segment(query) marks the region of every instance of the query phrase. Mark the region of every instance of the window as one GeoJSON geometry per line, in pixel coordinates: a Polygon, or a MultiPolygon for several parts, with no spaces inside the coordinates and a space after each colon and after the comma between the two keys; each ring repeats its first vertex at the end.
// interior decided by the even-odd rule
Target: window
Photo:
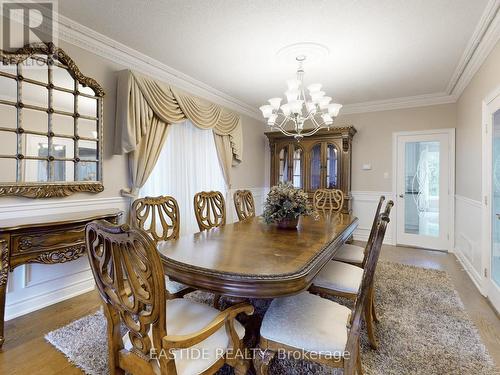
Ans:
{"type": "Polygon", "coordinates": [[[141,197],[150,196],[169,195],[174,197],[179,204],[180,216],[180,231],[182,235],[198,232],[198,227],[194,213],[193,202],[194,195],[200,191],[219,190],[225,195],[226,191],[224,177],[219,163],[212,131],[200,129],[187,120],[183,123],[170,125],[170,129],[164,146],[155,168],[140,193],[141,197]]]}

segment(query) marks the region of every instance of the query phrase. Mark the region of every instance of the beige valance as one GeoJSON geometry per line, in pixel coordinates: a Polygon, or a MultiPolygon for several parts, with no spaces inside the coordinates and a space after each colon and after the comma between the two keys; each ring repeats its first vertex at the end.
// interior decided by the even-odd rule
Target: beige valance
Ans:
{"type": "Polygon", "coordinates": [[[126,70],[119,73],[118,82],[114,150],[114,154],[128,154],[131,185],[129,189],[123,191],[124,195],[136,196],[140,188],[145,184],[157,161],[167,136],[169,124],[182,122],[188,119],[196,126],[202,129],[212,129],[217,152],[227,186],[230,187],[230,167],[241,162],[243,149],[242,140],[242,128],[240,116],[218,105],[190,95],[165,83],[132,71],[126,70]]]}
{"type": "Polygon", "coordinates": [[[114,153],[119,154],[128,153],[137,149],[141,139],[146,133],[152,117],[156,117],[162,122],[166,124],[181,122],[188,119],[199,128],[213,130],[214,134],[222,136],[229,136],[234,165],[242,161],[243,144],[241,119],[239,115],[218,105],[188,94],[176,88],[165,83],[132,71],[126,70],[119,73],[117,112],[114,153]]]}

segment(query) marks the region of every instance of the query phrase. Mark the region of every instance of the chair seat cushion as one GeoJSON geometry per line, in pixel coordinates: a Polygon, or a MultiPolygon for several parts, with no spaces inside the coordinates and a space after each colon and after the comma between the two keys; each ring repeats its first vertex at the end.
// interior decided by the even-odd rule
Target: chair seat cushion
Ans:
{"type": "Polygon", "coordinates": [[[167,291],[171,294],[175,294],[179,292],[188,288],[189,287],[185,285],[175,281],[169,279],[168,276],[165,276],[165,283],[167,291]]]}
{"type": "Polygon", "coordinates": [[[344,244],[335,254],[333,258],[335,260],[343,262],[360,264],[363,262],[364,254],[364,248],[362,247],[350,244],[344,244]]]}
{"type": "Polygon", "coordinates": [[[363,269],[357,266],[339,261],[332,260],[327,264],[315,278],[313,281],[313,285],[334,291],[353,294],[357,294],[361,285],[363,273],[363,269]]]}
{"type": "Polygon", "coordinates": [[[348,332],[348,326],[351,310],[337,303],[306,292],[293,296],[274,299],[264,317],[260,332],[262,337],[269,340],[299,349],[320,354],[339,355],[343,354],[347,342],[348,332]]]}
{"type": "MultiPolygon", "coordinates": [[[[220,311],[210,306],[182,298],[178,298],[167,301],[166,313],[167,319],[167,329],[168,335],[186,335],[194,333],[207,326],[220,312],[220,311]]],[[[202,342],[187,349],[178,350],[174,351],[175,355],[175,362],[178,375],[192,375],[202,373],[214,364],[220,357],[220,350],[227,348],[230,344],[229,338],[224,326],[202,342]]],[[[245,329],[239,322],[235,321],[235,328],[239,338],[242,339],[245,334],[245,329]]],[[[123,337],[124,347],[129,351],[132,347],[128,332],[123,337]]],[[[159,368],[157,363],[155,363],[155,373],[160,374],[159,368]]],[[[152,340],[152,331],[151,329],[149,335],[152,340]]],[[[155,354],[160,355],[159,350],[155,354]]]]}

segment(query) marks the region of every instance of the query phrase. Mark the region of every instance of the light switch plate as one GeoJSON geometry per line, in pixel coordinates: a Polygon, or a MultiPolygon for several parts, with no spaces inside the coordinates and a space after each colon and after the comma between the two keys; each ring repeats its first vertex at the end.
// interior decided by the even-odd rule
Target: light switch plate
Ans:
{"type": "Polygon", "coordinates": [[[372,168],[371,164],[363,164],[362,166],[362,170],[371,170],[372,168]]]}

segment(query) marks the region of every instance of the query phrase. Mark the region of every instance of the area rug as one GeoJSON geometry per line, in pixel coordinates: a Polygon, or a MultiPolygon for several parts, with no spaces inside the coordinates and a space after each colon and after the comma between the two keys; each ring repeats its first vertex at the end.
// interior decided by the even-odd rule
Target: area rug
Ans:
{"type": "MultiPolygon", "coordinates": [[[[445,272],[386,262],[380,262],[376,275],[377,307],[381,320],[376,329],[380,348],[376,351],[369,349],[366,338],[362,336],[362,360],[365,373],[376,375],[414,375],[419,374],[434,375],[452,374],[469,375],[489,375],[500,374],[488,353],[453,286],[449,277],[445,272]]],[[[106,321],[101,311],[87,316],[46,335],[46,339],[66,356],[70,362],[90,375],[107,375],[106,321]]],[[[329,374],[341,374],[341,371],[304,361],[284,360],[274,359],[270,367],[270,373],[282,375],[329,374]]],[[[196,292],[188,297],[207,302],[211,299],[208,294],[196,292]]],[[[258,306],[258,313],[263,313],[267,304],[263,301],[258,306]]],[[[226,366],[218,374],[232,374],[232,369],[226,366]]]]}

